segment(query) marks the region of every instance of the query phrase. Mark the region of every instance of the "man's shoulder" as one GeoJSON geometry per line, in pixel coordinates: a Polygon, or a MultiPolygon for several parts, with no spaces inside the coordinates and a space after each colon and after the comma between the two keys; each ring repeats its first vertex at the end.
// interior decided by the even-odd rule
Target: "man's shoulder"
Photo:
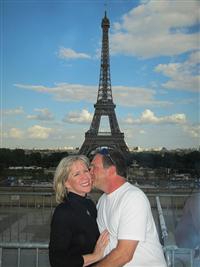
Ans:
{"type": "Polygon", "coordinates": [[[127,182],[124,187],[120,194],[119,198],[121,199],[122,203],[132,203],[134,200],[134,202],[139,204],[140,206],[140,203],[147,203],[148,201],[146,194],[139,188],[134,185],[133,185],[128,182],[127,182]]]}
{"type": "Polygon", "coordinates": [[[106,198],[107,194],[105,193],[104,193],[100,196],[98,201],[99,201],[106,198]]]}
{"type": "Polygon", "coordinates": [[[97,209],[99,207],[100,203],[104,202],[106,200],[107,194],[105,193],[103,193],[99,198],[97,202],[97,209]]]}
{"type": "Polygon", "coordinates": [[[141,189],[132,184],[128,182],[127,182],[121,187],[121,191],[124,193],[129,194],[140,194],[138,195],[142,194],[143,195],[144,193],[141,189]]]}

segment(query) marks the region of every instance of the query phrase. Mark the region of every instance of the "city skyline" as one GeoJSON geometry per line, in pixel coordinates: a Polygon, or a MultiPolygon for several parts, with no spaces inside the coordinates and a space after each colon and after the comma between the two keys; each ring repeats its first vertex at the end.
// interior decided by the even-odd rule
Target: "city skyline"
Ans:
{"type": "MultiPolygon", "coordinates": [[[[110,43],[110,66],[113,100],[116,105],[115,109],[121,132],[125,133],[125,140],[129,147],[165,147],[170,149],[181,148],[199,147],[200,130],[199,117],[199,91],[200,77],[199,73],[200,53],[199,14],[200,2],[194,1],[140,1],[52,1],[2,1],[1,6],[1,126],[1,147],[16,148],[39,148],[80,147],[84,140],[85,132],[89,129],[93,114],[97,96],[100,70],[100,59],[102,35],[101,22],[106,10],[110,23],[109,39],[110,43]]],[[[106,118],[101,123],[101,130],[108,131],[108,122],[106,118]]]]}

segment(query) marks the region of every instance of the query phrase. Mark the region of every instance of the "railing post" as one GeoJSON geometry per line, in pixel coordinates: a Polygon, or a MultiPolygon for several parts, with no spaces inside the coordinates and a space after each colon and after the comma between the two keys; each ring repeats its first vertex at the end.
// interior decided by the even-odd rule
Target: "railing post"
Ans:
{"type": "Polygon", "coordinates": [[[0,267],[2,267],[2,260],[3,248],[0,248],[0,267]]]}
{"type": "Polygon", "coordinates": [[[190,261],[191,267],[193,267],[193,264],[194,252],[192,249],[190,252],[190,261]]]}
{"type": "Polygon", "coordinates": [[[36,267],[40,266],[39,265],[39,254],[38,256],[39,252],[39,250],[40,249],[36,248],[36,267]]]}
{"type": "Polygon", "coordinates": [[[17,266],[20,267],[21,255],[21,248],[18,247],[17,252],[18,250],[17,262],[17,266]]]}
{"type": "Polygon", "coordinates": [[[170,250],[165,247],[164,250],[165,257],[166,261],[168,267],[171,267],[172,265],[172,259],[171,261],[172,257],[172,250],[170,250]]]}
{"type": "Polygon", "coordinates": [[[156,196],[157,209],[158,211],[160,225],[162,234],[162,238],[164,243],[164,245],[166,245],[166,241],[168,236],[168,231],[166,226],[164,217],[162,209],[160,202],[159,196],[156,196]]]}

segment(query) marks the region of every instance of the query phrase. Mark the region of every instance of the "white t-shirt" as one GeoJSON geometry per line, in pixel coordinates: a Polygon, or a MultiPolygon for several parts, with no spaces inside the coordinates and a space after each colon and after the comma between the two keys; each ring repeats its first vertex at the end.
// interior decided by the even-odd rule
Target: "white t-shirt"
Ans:
{"type": "Polygon", "coordinates": [[[139,242],[131,261],[123,266],[130,267],[166,267],[166,263],[164,257],[162,247],[159,241],[157,232],[151,210],[150,204],[145,194],[138,188],[127,182],[110,194],[103,194],[100,198],[97,205],[98,213],[97,221],[101,233],[106,228],[110,234],[110,241],[105,251],[105,255],[115,248],[119,239],[126,240],[138,240],[139,242]]]}

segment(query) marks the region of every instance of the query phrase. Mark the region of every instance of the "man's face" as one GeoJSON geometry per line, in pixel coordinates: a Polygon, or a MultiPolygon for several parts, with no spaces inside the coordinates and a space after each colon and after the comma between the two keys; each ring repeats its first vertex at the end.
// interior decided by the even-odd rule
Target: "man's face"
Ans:
{"type": "Polygon", "coordinates": [[[106,181],[104,180],[106,179],[107,169],[106,170],[103,166],[102,158],[103,156],[99,154],[97,154],[93,159],[91,163],[90,173],[91,175],[94,187],[95,187],[99,189],[103,190],[103,186],[104,186],[106,181]]]}

